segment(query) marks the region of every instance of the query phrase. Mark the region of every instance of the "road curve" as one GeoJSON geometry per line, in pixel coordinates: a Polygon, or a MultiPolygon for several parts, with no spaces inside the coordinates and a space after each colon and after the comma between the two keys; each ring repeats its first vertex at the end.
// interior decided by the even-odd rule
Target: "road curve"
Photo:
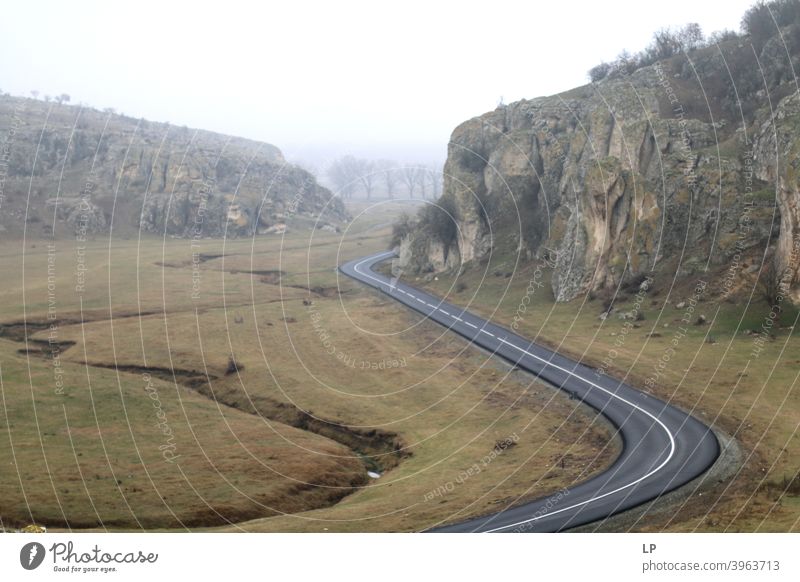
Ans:
{"type": "Polygon", "coordinates": [[[559,493],[505,509],[497,513],[434,529],[438,532],[556,532],[600,520],[649,501],[683,485],[705,472],[719,456],[719,443],[710,428],[679,409],[557,353],[535,344],[511,332],[418,289],[375,272],[372,266],[393,256],[393,252],[383,252],[349,262],[339,267],[342,273],[374,288],[554,386],[570,393],[601,413],[617,428],[623,444],[621,454],[605,472],[559,493]]]}

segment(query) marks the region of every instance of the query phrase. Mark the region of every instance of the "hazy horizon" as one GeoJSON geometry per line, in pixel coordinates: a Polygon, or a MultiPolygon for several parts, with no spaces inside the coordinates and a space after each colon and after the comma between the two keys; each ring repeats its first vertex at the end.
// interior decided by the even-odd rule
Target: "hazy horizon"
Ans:
{"type": "Polygon", "coordinates": [[[403,162],[442,163],[451,131],[463,121],[493,109],[502,98],[506,103],[563,91],[586,82],[586,70],[603,60],[611,60],[624,49],[634,52],[644,47],[656,29],[698,21],[706,34],[725,28],[736,29],[751,0],[700,3],[681,0],[663,5],[648,5],[645,11],[633,0],[618,0],[600,5],[566,1],[553,5],[510,4],[490,11],[478,3],[437,4],[405,3],[401,11],[363,2],[306,3],[252,8],[241,2],[227,2],[223,14],[207,3],[136,3],[136,7],[92,2],[38,2],[9,4],[0,27],[0,48],[5,56],[0,90],[27,97],[33,89],[44,95],[69,94],[73,101],[155,121],[195,127],[273,143],[291,160],[319,169],[332,158],[348,153],[369,158],[392,158],[403,162]],[[602,28],[612,14],[621,15],[602,28]]]}

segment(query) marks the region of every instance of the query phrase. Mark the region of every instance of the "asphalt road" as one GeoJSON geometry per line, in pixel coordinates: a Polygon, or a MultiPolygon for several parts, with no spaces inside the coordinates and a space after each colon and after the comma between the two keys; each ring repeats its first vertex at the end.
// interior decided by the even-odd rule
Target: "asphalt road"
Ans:
{"type": "Polygon", "coordinates": [[[384,252],[346,263],[339,268],[342,273],[374,288],[502,358],[528,371],[557,388],[568,392],[605,416],[618,430],[623,442],[621,454],[606,471],[563,492],[505,509],[497,513],[434,529],[438,532],[555,532],[597,521],[644,503],[681,486],[705,472],[715,461],[719,453],[719,445],[711,429],[693,417],[675,407],[548,349],[532,343],[522,337],[422,291],[373,271],[374,265],[393,256],[393,252],[384,252]]]}

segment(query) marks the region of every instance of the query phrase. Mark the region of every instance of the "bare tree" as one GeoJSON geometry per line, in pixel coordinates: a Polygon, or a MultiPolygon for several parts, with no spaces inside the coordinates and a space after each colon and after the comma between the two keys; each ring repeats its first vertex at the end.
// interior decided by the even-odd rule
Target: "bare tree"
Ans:
{"type": "Polygon", "coordinates": [[[728,29],[723,29],[712,33],[707,40],[707,45],[713,46],[726,41],[734,40],[738,38],[738,34],[735,32],[728,29]]]}
{"type": "Polygon", "coordinates": [[[704,35],[700,26],[698,23],[690,23],[679,29],[676,35],[679,43],[684,51],[688,51],[696,49],[703,45],[705,40],[704,35]]]}
{"type": "Polygon", "coordinates": [[[434,199],[438,199],[441,194],[442,188],[442,178],[443,180],[442,170],[440,164],[428,169],[427,177],[431,187],[432,195],[434,199]]]}
{"type": "Polygon", "coordinates": [[[406,187],[410,198],[414,198],[414,194],[418,181],[419,172],[417,166],[407,165],[401,168],[401,180],[406,187]]]}
{"type": "Polygon", "coordinates": [[[636,55],[632,55],[629,51],[623,49],[616,58],[613,64],[614,70],[622,74],[629,74],[635,71],[638,66],[638,58],[636,55]]]}
{"type": "Polygon", "coordinates": [[[774,324],[779,325],[780,321],[780,317],[783,310],[782,303],[786,289],[784,287],[783,274],[773,257],[762,269],[758,278],[758,291],[762,298],[776,315],[774,324]]]}
{"type": "Polygon", "coordinates": [[[426,167],[417,167],[417,183],[419,187],[422,199],[425,200],[427,196],[428,177],[429,169],[426,167]]]}
{"type": "Polygon", "coordinates": [[[381,172],[381,176],[383,179],[387,195],[390,199],[394,199],[395,190],[397,183],[397,163],[391,160],[382,159],[376,162],[376,168],[381,172]]]}
{"type": "Polygon", "coordinates": [[[59,105],[70,102],[71,98],[70,95],[66,94],[67,93],[63,93],[55,97],[55,99],[59,105]]]}
{"type": "Polygon", "coordinates": [[[654,33],[652,41],[645,51],[648,61],[653,62],[671,57],[679,53],[681,49],[681,45],[676,33],[667,28],[663,28],[654,33]]]}
{"type": "Polygon", "coordinates": [[[37,90],[31,90],[30,93],[34,99],[37,99],[39,95],[39,91],[37,90]]]}
{"type": "Polygon", "coordinates": [[[347,155],[332,162],[326,170],[326,174],[334,185],[341,197],[347,199],[352,198],[359,180],[359,175],[358,162],[354,156],[347,155]]]}
{"type": "Polygon", "coordinates": [[[741,27],[744,33],[749,35],[751,41],[757,52],[760,52],[767,40],[776,33],[776,29],[773,11],[769,5],[763,1],[759,1],[746,12],[741,22],[741,27]]]}
{"type": "Polygon", "coordinates": [[[375,162],[364,159],[355,159],[358,180],[361,184],[368,200],[371,199],[372,193],[374,189],[376,179],[378,174],[375,171],[375,162]]]}

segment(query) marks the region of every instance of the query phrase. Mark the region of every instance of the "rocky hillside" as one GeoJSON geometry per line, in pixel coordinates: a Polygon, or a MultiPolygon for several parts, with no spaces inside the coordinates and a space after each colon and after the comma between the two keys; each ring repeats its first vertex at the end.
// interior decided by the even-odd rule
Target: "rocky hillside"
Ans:
{"type": "Polygon", "coordinates": [[[0,237],[21,236],[24,226],[28,236],[91,236],[113,230],[115,234],[131,235],[139,230],[160,235],[187,237],[243,236],[258,233],[281,232],[296,225],[334,228],[346,217],[343,205],[309,173],[287,163],[276,146],[210,132],[145,121],[88,108],[3,96],[0,102],[0,237]]]}
{"type": "Polygon", "coordinates": [[[663,280],[730,268],[746,274],[758,266],[764,254],[776,261],[797,299],[800,232],[800,189],[797,172],[800,159],[800,96],[794,71],[800,72],[800,25],[791,25],[755,45],[744,35],[685,53],[554,96],[513,103],[463,123],[452,134],[445,171],[445,185],[439,211],[426,210],[400,244],[402,262],[416,272],[434,272],[482,266],[491,256],[507,256],[512,266],[516,260],[556,262],[551,283],[556,300],[567,301],[587,292],[604,293],[651,273],[661,273],[663,280]]]}

